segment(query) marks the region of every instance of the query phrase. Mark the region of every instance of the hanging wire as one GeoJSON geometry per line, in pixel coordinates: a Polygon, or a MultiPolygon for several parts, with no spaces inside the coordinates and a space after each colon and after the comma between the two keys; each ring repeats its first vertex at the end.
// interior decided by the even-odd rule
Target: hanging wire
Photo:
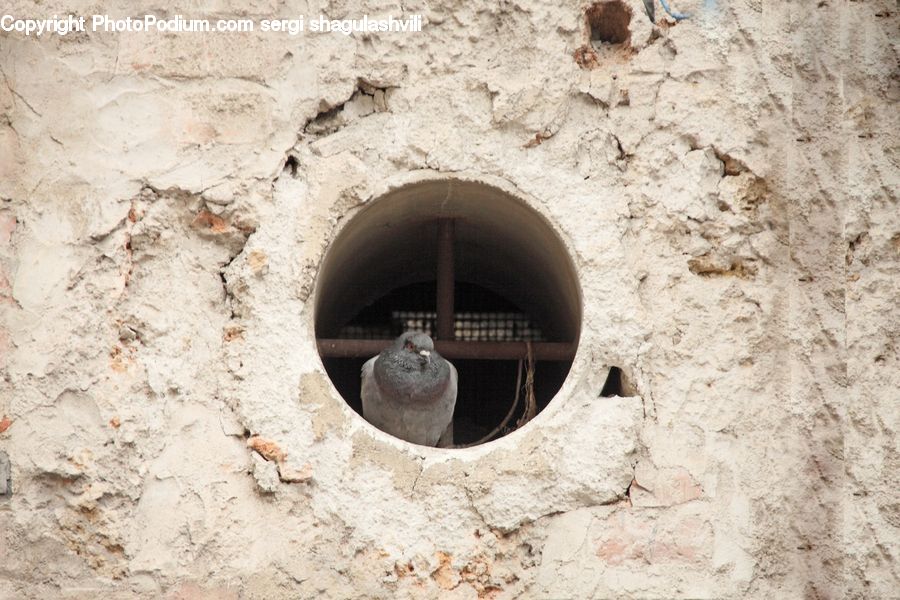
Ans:
{"type": "Polygon", "coordinates": [[[527,371],[525,385],[525,411],[516,424],[516,429],[520,428],[536,416],[537,410],[537,406],[534,391],[534,375],[535,367],[532,344],[531,342],[526,342],[527,350],[527,371]]]}
{"type": "Polygon", "coordinates": [[[519,358],[518,365],[517,379],[516,386],[516,391],[513,403],[503,420],[489,433],[477,441],[458,447],[468,447],[482,444],[492,440],[495,435],[502,432],[509,422],[515,412],[519,402],[523,364],[523,360],[519,358]]]}

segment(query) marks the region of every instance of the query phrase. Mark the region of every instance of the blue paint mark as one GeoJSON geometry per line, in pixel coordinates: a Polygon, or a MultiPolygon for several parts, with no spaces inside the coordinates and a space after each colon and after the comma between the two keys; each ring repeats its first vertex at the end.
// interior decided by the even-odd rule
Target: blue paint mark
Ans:
{"type": "MultiPolygon", "coordinates": [[[[670,8],[666,0],[660,0],[663,7],[666,12],[677,21],[689,18],[691,16],[688,14],[673,12],[670,8]]],[[[710,0],[714,2],[716,0],[710,0]]]]}

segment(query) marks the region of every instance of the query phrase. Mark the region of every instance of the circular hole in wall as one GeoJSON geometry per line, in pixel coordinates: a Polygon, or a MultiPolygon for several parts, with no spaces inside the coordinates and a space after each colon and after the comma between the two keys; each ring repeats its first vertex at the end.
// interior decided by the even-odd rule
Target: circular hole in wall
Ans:
{"type": "Polygon", "coordinates": [[[581,296],[574,265],[562,241],[545,218],[512,195],[496,187],[478,182],[440,179],[414,183],[393,190],[372,202],[349,221],[328,249],[318,279],[315,305],[315,327],[320,354],[329,377],[346,402],[361,415],[360,370],[363,364],[406,330],[424,331],[435,339],[436,349],[457,367],[458,391],[454,420],[454,442],[457,447],[498,438],[530,420],[528,396],[533,397],[534,414],[544,409],[560,389],[572,365],[581,327],[581,296]]]}

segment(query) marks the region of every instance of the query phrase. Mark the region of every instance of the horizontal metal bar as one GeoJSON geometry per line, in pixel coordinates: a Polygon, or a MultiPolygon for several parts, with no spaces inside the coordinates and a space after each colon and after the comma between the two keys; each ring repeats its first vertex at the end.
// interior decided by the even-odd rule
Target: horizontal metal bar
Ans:
{"type": "MultiPolygon", "coordinates": [[[[452,359],[515,360],[527,357],[527,342],[512,341],[498,342],[472,341],[443,341],[439,340],[435,342],[435,349],[445,358],[452,359]]],[[[340,357],[349,358],[369,358],[378,354],[390,344],[393,340],[345,339],[317,339],[320,356],[328,358],[340,357]]],[[[533,342],[531,346],[535,360],[550,361],[568,361],[574,358],[577,344],[573,342],[533,342]]]]}

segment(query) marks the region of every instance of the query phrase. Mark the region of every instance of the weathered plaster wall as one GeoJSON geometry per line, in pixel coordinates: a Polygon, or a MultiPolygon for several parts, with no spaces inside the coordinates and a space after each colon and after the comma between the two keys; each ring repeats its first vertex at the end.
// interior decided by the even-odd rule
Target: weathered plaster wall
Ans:
{"type": "MultiPolygon", "coordinates": [[[[718,2],[716,11],[703,13],[701,0],[678,3],[702,17],[652,28],[637,0],[626,0],[632,11],[629,49],[589,51],[583,6],[535,2],[403,4],[426,17],[424,32],[408,36],[79,34],[38,40],[0,35],[0,369],[0,448],[11,464],[12,494],[0,498],[0,596],[12,598],[536,597],[887,598],[898,590],[900,337],[900,208],[897,201],[897,6],[890,2],[718,2]],[[552,222],[574,258],[583,294],[582,340],[571,375],[552,405],[525,429],[485,446],[456,452],[414,448],[373,430],[342,403],[325,375],[311,339],[316,276],[327,246],[350,217],[385,192],[413,181],[453,178],[486,182],[515,194],[552,222]],[[636,396],[598,397],[609,365],[623,367],[636,396]]],[[[192,5],[106,3],[92,12],[257,18],[324,13],[335,18],[400,11],[394,4],[224,2],[203,13],[192,5]]],[[[7,12],[26,17],[85,11],[78,4],[14,2],[7,12]]]]}

